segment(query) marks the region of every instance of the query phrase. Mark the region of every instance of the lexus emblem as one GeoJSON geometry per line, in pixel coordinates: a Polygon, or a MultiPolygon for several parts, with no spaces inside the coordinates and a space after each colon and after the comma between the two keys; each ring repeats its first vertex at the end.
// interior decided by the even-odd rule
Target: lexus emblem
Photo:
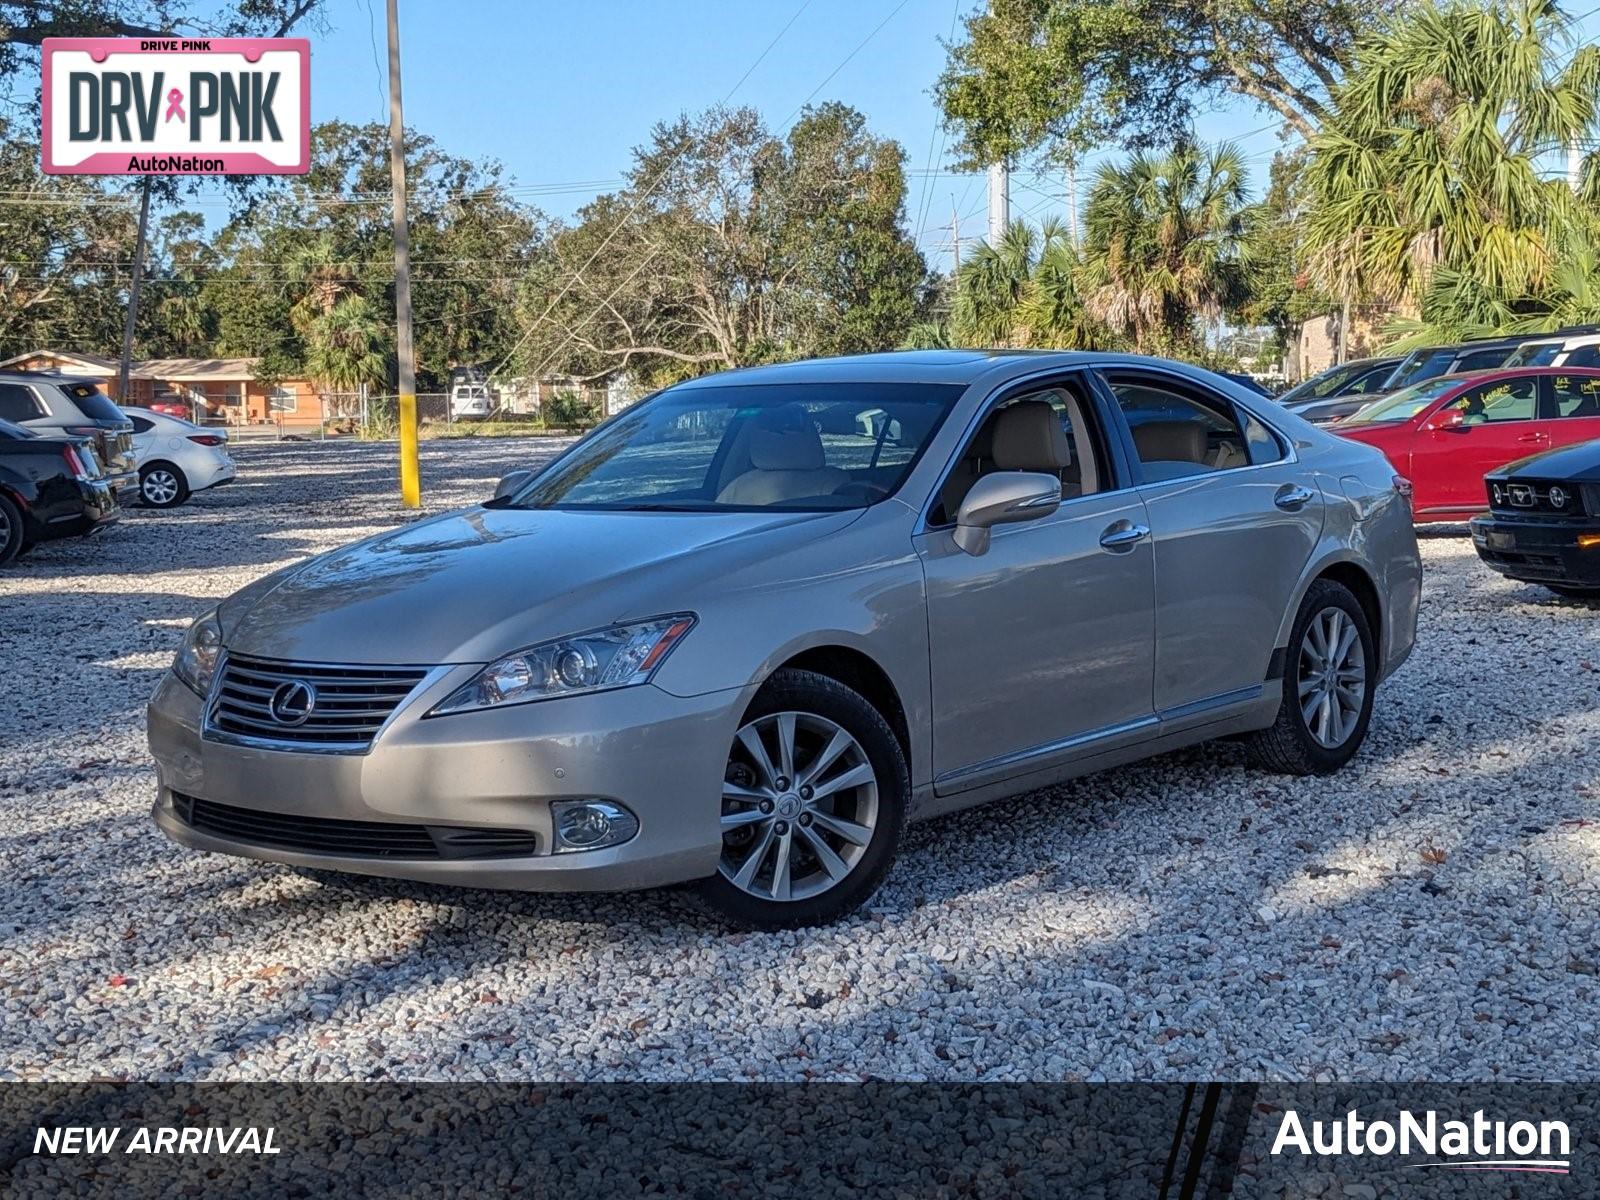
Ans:
{"type": "Polygon", "coordinates": [[[301,725],[310,717],[315,708],[316,693],[311,684],[299,679],[280,684],[273,692],[268,705],[270,715],[279,724],[292,727],[301,725]]]}

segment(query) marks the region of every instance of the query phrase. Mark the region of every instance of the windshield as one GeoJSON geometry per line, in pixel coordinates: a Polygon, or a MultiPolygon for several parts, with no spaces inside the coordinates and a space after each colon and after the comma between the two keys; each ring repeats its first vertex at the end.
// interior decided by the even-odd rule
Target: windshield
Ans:
{"type": "Polygon", "coordinates": [[[1279,402],[1286,405],[1329,396],[1358,374],[1372,368],[1366,363],[1350,363],[1324,372],[1305,381],[1278,397],[1279,402]]]}
{"type": "Polygon", "coordinates": [[[1463,383],[1459,377],[1445,376],[1426,380],[1376,401],[1343,420],[1343,425],[1404,421],[1415,417],[1446,391],[1463,383]]]}
{"type": "Polygon", "coordinates": [[[961,385],[856,383],[730,386],[687,386],[664,391],[608,423],[553,464],[508,502],[508,507],[670,511],[716,511],[762,509],[816,511],[865,507],[891,495],[900,485],[963,389],[961,385]]]}

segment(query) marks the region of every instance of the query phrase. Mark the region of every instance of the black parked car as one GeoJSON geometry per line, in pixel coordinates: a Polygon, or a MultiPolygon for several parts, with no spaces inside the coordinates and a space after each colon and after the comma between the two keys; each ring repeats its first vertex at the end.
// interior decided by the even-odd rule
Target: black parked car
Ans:
{"type": "Polygon", "coordinates": [[[1470,522],[1477,553],[1489,567],[1515,580],[1539,583],[1564,596],[1600,600],[1600,444],[1599,440],[1547,451],[1498,468],[1485,477],[1491,512],[1470,522]]]}
{"type": "Polygon", "coordinates": [[[1361,397],[1369,401],[1382,393],[1390,376],[1401,361],[1401,357],[1375,357],[1348,361],[1334,366],[1302,382],[1277,398],[1280,404],[1297,411],[1301,406],[1324,400],[1347,396],[1361,397]]]}
{"type": "Polygon", "coordinates": [[[0,419],[0,567],[38,542],[95,533],[120,516],[120,509],[95,450],[93,439],[85,436],[47,437],[0,419]]]}
{"type": "Polygon", "coordinates": [[[46,372],[0,372],[0,417],[47,437],[82,436],[94,439],[95,451],[109,483],[121,502],[130,503],[136,498],[140,484],[133,441],[134,428],[129,418],[94,383],[46,372]]]}

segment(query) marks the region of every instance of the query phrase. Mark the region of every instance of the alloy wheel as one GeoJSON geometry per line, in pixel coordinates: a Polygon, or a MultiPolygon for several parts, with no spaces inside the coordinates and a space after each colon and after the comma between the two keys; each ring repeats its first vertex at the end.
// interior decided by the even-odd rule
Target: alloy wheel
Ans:
{"type": "Polygon", "coordinates": [[[144,476],[141,486],[145,500],[154,506],[162,506],[172,503],[178,495],[179,487],[177,479],[172,472],[162,468],[157,468],[150,471],[144,476]]]}
{"type": "Polygon", "coordinates": [[[836,722],[812,713],[786,711],[759,717],[738,730],[726,769],[722,795],[723,854],[718,868],[722,876],[742,891],[767,901],[801,901],[828,891],[848,876],[871,844],[878,817],[878,780],[862,743],[836,722]]]}
{"type": "Polygon", "coordinates": [[[0,553],[8,546],[13,535],[12,523],[4,506],[0,506],[0,553]]]}
{"type": "Polygon", "coordinates": [[[1366,691],[1367,671],[1362,638],[1352,618],[1339,607],[1326,607],[1311,619],[1300,646],[1298,677],[1298,698],[1307,729],[1318,744],[1329,750],[1338,749],[1350,738],[1360,721],[1366,691]]]}

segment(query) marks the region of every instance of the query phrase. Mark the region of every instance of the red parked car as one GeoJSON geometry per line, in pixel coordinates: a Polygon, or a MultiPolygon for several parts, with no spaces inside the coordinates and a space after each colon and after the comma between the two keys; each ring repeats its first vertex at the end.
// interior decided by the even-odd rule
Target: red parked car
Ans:
{"type": "Polygon", "coordinates": [[[1552,448],[1600,439],[1600,369],[1520,368],[1489,370],[1432,378],[1387,396],[1326,429],[1382,450],[1398,473],[1411,480],[1416,521],[1460,521],[1488,509],[1484,475],[1508,463],[1552,448]]]}

